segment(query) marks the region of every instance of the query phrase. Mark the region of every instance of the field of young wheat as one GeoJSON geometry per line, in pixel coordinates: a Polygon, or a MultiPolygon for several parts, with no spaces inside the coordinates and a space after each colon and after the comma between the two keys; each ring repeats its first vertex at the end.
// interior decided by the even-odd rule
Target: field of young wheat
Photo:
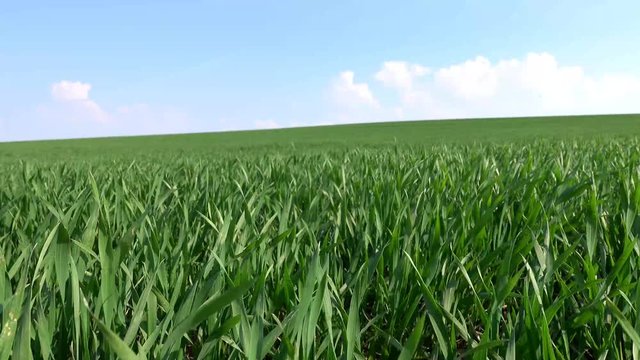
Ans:
{"type": "Polygon", "coordinates": [[[0,359],[365,359],[396,358],[557,359],[637,359],[640,349],[640,141],[632,139],[531,141],[525,144],[397,145],[215,152],[200,152],[62,160],[1,160],[0,171],[0,359]]]}

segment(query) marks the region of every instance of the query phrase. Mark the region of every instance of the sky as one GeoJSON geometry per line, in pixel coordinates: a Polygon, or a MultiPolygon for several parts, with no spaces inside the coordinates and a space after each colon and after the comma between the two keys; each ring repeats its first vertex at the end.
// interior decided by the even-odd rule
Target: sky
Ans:
{"type": "Polygon", "coordinates": [[[498,1],[326,1],[67,0],[4,1],[0,8],[0,141],[235,130],[399,120],[640,112],[640,28],[637,24],[640,2],[636,0],[498,1]]]}

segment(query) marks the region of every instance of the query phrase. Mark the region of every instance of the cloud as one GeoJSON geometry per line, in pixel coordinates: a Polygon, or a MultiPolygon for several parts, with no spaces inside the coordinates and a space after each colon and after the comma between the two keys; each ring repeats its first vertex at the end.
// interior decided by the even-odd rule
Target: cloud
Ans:
{"type": "Polygon", "coordinates": [[[195,122],[188,114],[176,108],[165,105],[155,105],[142,103],[130,104],[109,108],[102,106],[90,97],[91,84],[78,81],[61,81],[51,85],[51,100],[11,114],[12,121],[3,124],[0,120],[0,140],[24,140],[115,136],[181,133],[211,130],[202,123],[195,122]]]}
{"type": "Polygon", "coordinates": [[[590,74],[581,66],[560,64],[554,56],[548,53],[530,53],[522,59],[501,60],[493,64],[487,59],[482,57],[436,71],[431,84],[426,84],[437,99],[451,99],[456,106],[467,108],[469,116],[553,115],[561,114],[623,113],[640,111],[640,78],[631,74],[606,74],[602,75],[590,74]]]}
{"type": "Polygon", "coordinates": [[[337,104],[348,107],[353,107],[365,105],[372,107],[378,107],[378,102],[374,97],[367,83],[355,83],[354,78],[355,76],[353,71],[344,71],[334,80],[332,88],[332,97],[337,104]]]}
{"type": "Polygon", "coordinates": [[[442,85],[455,95],[463,99],[471,100],[488,98],[495,94],[498,83],[498,76],[499,68],[494,68],[488,59],[478,55],[478,57],[460,64],[440,69],[435,74],[435,82],[442,85]]]}
{"type": "Polygon", "coordinates": [[[55,100],[62,101],[89,100],[89,93],[91,89],[91,84],[77,81],[70,81],[64,80],[59,82],[58,82],[51,85],[51,92],[52,96],[55,100]]]}
{"type": "Polygon", "coordinates": [[[94,101],[88,96],[92,86],[91,84],[78,81],[70,81],[64,80],[51,85],[51,96],[55,103],[39,107],[39,111],[45,115],[53,113],[64,113],[68,121],[77,122],[84,121],[106,122],[110,121],[110,115],[106,112],[94,101]]]}
{"type": "MultiPolygon", "coordinates": [[[[384,62],[374,76],[376,85],[392,90],[397,95],[397,100],[379,98],[382,104],[375,114],[366,114],[372,118],[397,119],[426,119],[507,116],[533,116],[610,113],[629,113],[640,112],[640,77],[632,74],[591,74],[582,66],[561,64],[551,53],[530,53],[521,58],[504,59],[494,62],[485,57],[480,56],[458,63],[434,69],[424,65],[398,61],[384,62]]],[[[341,114],[345,121],[358,121],[365,111],[353,112],[341,114]]],[[[373,93],[369,90],[370,97],[374,98],[373,93]]]]}
{"type": "Polygon", "coordinates": [[[412,64],[402,61],[388,61],[383,64],[382,69],[375,74],[375,79],[381,82],[386,86],[404,91],[411,90],[413,86],[414,79],[428,74],[432,71],[427,67],[420,65],[412,64]]]}

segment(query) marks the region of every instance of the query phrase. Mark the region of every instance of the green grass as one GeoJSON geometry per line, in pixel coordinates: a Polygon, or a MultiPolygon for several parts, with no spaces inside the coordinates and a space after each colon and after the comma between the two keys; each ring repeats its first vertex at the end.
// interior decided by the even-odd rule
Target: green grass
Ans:
{"type": "Polygon", "coordinates": [[[148,359],[258,359],[468,358],[617,359],[638,358],[640,346],[640,148],[638,116],[521,120],[493,120],[428,123],[379,124],[281,131],[3,144],[0,169],[0,358],[148,359]],[[257,144],[247,145],[246,140],[264,134],[257,144]]]}

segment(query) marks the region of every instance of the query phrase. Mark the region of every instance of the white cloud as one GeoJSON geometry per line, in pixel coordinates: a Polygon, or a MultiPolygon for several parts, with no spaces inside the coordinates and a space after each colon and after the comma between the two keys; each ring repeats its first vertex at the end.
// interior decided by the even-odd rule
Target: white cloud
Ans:
{"type": "Polygon", "coordinates": [[[343,71],[334,81],[332,89],[332,95],[335,102],[343,106],[355,107],[364,105],[374,107],[378,107],[378,102],[374,97],[367,83],[356,83],[354,80],[354,72],[350,71],[343,71]]]}
{"type": "Polygon", "coordinates": [[[55,100],[62,101],[87,100],[89,99],[89,93],[91,89],[91,84],[77,81],[70,81],[65,80],[58,82],[51,85],[51,92],[52,96],[55,100]]]}
{"type": "MultiPolygon", "coordinates": [[[[91,84],[75,81],[60,81],[50,86],[52,100],[13,114],[12,121],[5,124],[6,131],[4,135],[0,134],[0,138],[7,140],[22,140],[56,138],[92,137],[179,133],[210,130],[205,123],[194,122],[186,113],[170,106],[162,105],[153,105],[141,103],[109,108],[102,106],[90,97],[91,84]]],[[[0,122],[0,133],[3,130],[0,122]]]]}
{"type": "Polygon", "coordinates": [[[503,60],[493,64],[485,58],[479,57],[472,61],[438,70],[435,74],[431,88],[436,98],[452,98],[457,107],[468,107],[469,116],[514,115],[535,115],[613,113],[640,111],[640,78],[631,74],[614,75],[610,74],[601,75],[589,74],[581,66],[561,65],[550,53],[530,53],[522,59],[503,60]]]}
{"type": "MultiPolygon", "coordinates": [[[[339,116],[347,121],[359,121],[364,114],[372,119],[425,119],[506,116],[536,116],[553,115],[640,112],[640,77],[632,74],[592,74],[580,66],[560,64],[551,53],[531,53],[521,58],[506,59],[494,62],[481,55],[463,62],[431,70],[428,66],[400,61],[385,62],[374,76],[378,84],[393,90],[398,95],[398,100],[381,99],[384,104],[373,114],[368,110],[341,112],[339,116]]],[[[367,88],[369,96],[373,98],[371,91],[367,88]]],[[[353,78],[352,72],[348,77],[353,78]]]]}
{"type": "Polygon", "coordinates": [[[405,91],[413,89],[413,83],[415,78],[421,77],[430,73],[430,69],[422,65],[412,64],[402,61],[389,61],[384,63],[382,69],[375,74],[375,79],[381,82],[386,86],[405,91]]]}
{"type": "Polygon", "coordinates": [[[498,84],[498,70],[492,66],[488,59],[480,56],[475,59],[467,61],[463,63],[440,69],[435,74],[435,81],[445,87],[454,94],[464,99],[471,100],[488,98],[494,95],[498,84]]]}
{"type": "Polygon", "coordinates": [[[42,104],[36,107],[36,113],[42,118],[47,118],[60,125],[67,124],[71,125],[86,124],[94,124],[107,123],[111,121],[111,116],[92,100],[83,100],[81,101],[73,101],[57,102],[42,104]]]}
{"type": "Polygon", "coordinates": [[[44,114],[57,113],[64,113],[68,121],[77,122],[106,122],[110,121],[110,115],[106,112],[94,101],[90,98],[89,93],[92,87],[91,84],[78,81],[70,81],[64,80],[51,85],[51,95],[55,103],[48,106],[40,106],[38,110],[44,114]]]}

